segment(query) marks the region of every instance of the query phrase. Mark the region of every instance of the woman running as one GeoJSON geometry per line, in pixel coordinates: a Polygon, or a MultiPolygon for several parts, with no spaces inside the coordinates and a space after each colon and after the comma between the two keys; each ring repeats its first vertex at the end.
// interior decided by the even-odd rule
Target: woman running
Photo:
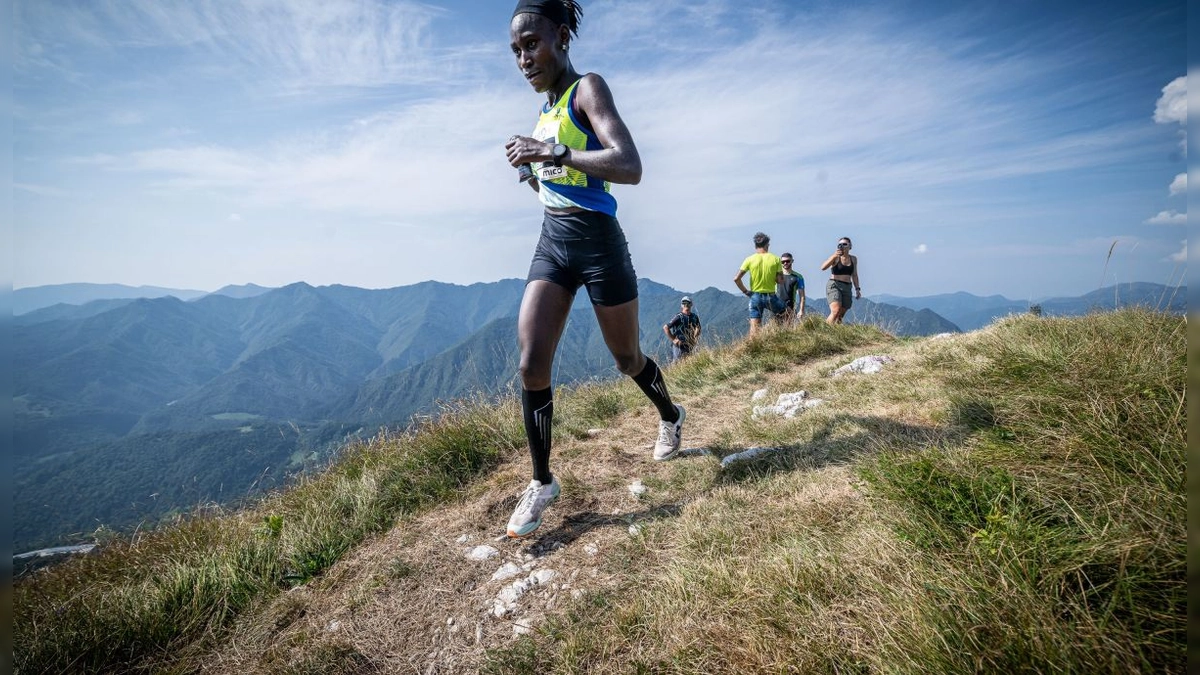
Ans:
{"type": "Polygon", "coordinates": [[[549,470],[553,408],[551,375],[554,356],[578,287],[585,286],[605,341],[620,372],[631,377],[657,408],[661,421],[653,456],[658,462],[674,456],[679,449],[685,410],[672,402],[658,366],[639,349],[637,281],[624,234],[616,218],[616,201],[610,193],[610,183],[638,184],[642,170],[639,154],[604,79],[595,73],[578,74],[569,57],[572,35],[577,35],[582,9],[574,0],[519,0],[510,23],[511,48],[520,71],[535,91],[548,97],[532,136],[512,136],[504,147],[511,166],[533,170],[522,174],[537,193],[545,209],[541,235],[532,258],[518,320],[523,418],[533,465],[533,477],[507,524],[509,537],[526,537],[540,526],[543,512],[560,494],[560,482],[549,470]]]}

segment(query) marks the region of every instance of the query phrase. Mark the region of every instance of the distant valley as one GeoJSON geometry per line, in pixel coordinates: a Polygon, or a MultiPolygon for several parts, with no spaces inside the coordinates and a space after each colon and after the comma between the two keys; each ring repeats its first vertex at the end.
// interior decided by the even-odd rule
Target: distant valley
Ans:
{"type": "MultiPolygon", "coordinates": [[[[524,282],[513,279],[462,286],[433,282],[380,290],[298,283],[276,289],[237,285],[211,293],[142,287],[151,297],[136,297],[138,289],[84,284],[15,290],[14,345],[14,551],[90,540],[98,526],[122,529],[167,518],[205,504],[230,504],[281,484],[296,473],[321,466],[347,442],[385,428],[404,428],[416,415],[436,413],[440,400],[513,391],[516,386],[516,318],[524,282]]],[[[956,294],[922,299],[881,297],[856,303],[848,318],[906,337],[959,331],[954,315],[971,327],[990,312],[1028,311],[1028,305],[994,300],[956,294]]],[[[557,384],[618,376],[582,291],[562,339],[554,377],[557,384]]],[[[690,294],[704,323],[704,342],[715,345],[737,339],[746,333],[745,299],[710,287],[690,294]]],[[[660,327],[677,312],[681,291],[646,279],[639,281],[642,344],[647,353],[664,363],[669,349],[660,327]]],[[[1169,311],[1181,311],[1185,293],[1147,284],[1099,291],[1094,296],[1042,302],[1046,315],[1080,313],[1104,307],[1105,298],[1126,305],[1170,298],[1169,311]]],[[[827,313],[823,299],[809,298],[809,312],[827,313]]]]}

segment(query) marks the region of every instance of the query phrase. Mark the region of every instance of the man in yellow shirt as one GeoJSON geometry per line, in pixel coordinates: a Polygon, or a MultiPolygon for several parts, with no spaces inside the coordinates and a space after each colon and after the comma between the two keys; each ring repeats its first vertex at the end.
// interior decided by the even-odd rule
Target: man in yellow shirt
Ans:
{"type": "Polygon", "coordinates": [[[765,312],[769,312],[777,316],[782,316],[786,308],[776,293],[777,285],[783,281],[783,268],[779,257],[769,252],[770,237],[759,231],[754,236],[755,253],[744,260],[734,280],[739,289],[749,298],[749,312],[750,332],[752,336],[759,328],[765,312]],[[743,277],[750,272],[750,288],[743,283],[743,277]]]}

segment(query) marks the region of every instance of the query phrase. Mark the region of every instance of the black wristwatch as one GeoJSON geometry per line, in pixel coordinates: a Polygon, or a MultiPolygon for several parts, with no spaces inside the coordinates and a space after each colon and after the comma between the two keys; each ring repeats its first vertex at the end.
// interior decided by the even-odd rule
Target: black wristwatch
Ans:
{"type": "Polygon", "coordinates": [[[569,151],[568,146],[558,143],[553,146],[552,155],[553,163],[557,166],[561,166],[569,151]]]}

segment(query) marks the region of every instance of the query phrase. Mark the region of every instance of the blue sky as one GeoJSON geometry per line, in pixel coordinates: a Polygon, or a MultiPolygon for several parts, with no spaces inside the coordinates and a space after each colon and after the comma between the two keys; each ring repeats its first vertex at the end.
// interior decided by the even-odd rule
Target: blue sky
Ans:
{"type": "MultiPolygon", "coordinates": [[[[585,0],[583,24],[571,52],[576,68],[604,75],[643,158],[642,183],[613,187],[638,274],[689,292],[713,285],[733,292],[732,279],[759,229],[773,236],[773,252],[793,252],[800,272],[821,288],[819,266],[840,236],[853,237],[865,294],[925,295],[962,290],[1017,299],[1080,294],[1118,281],[1180,282],[1186,269],[1186,7],[1183,3],[807,2],[585,0]]],[[[503,143],[512,133],[531,133],[542,99],[520,77],[507,46],[511,2],[50,0],[15,3],[12,137],[13,287],[75,282],[141,284],[205,290],[243,283],[277,286],[297,281],[385,288],[431,279],[462,284],[525,276],[541,221],[539,203],[504,160],[503,143]]]]}

